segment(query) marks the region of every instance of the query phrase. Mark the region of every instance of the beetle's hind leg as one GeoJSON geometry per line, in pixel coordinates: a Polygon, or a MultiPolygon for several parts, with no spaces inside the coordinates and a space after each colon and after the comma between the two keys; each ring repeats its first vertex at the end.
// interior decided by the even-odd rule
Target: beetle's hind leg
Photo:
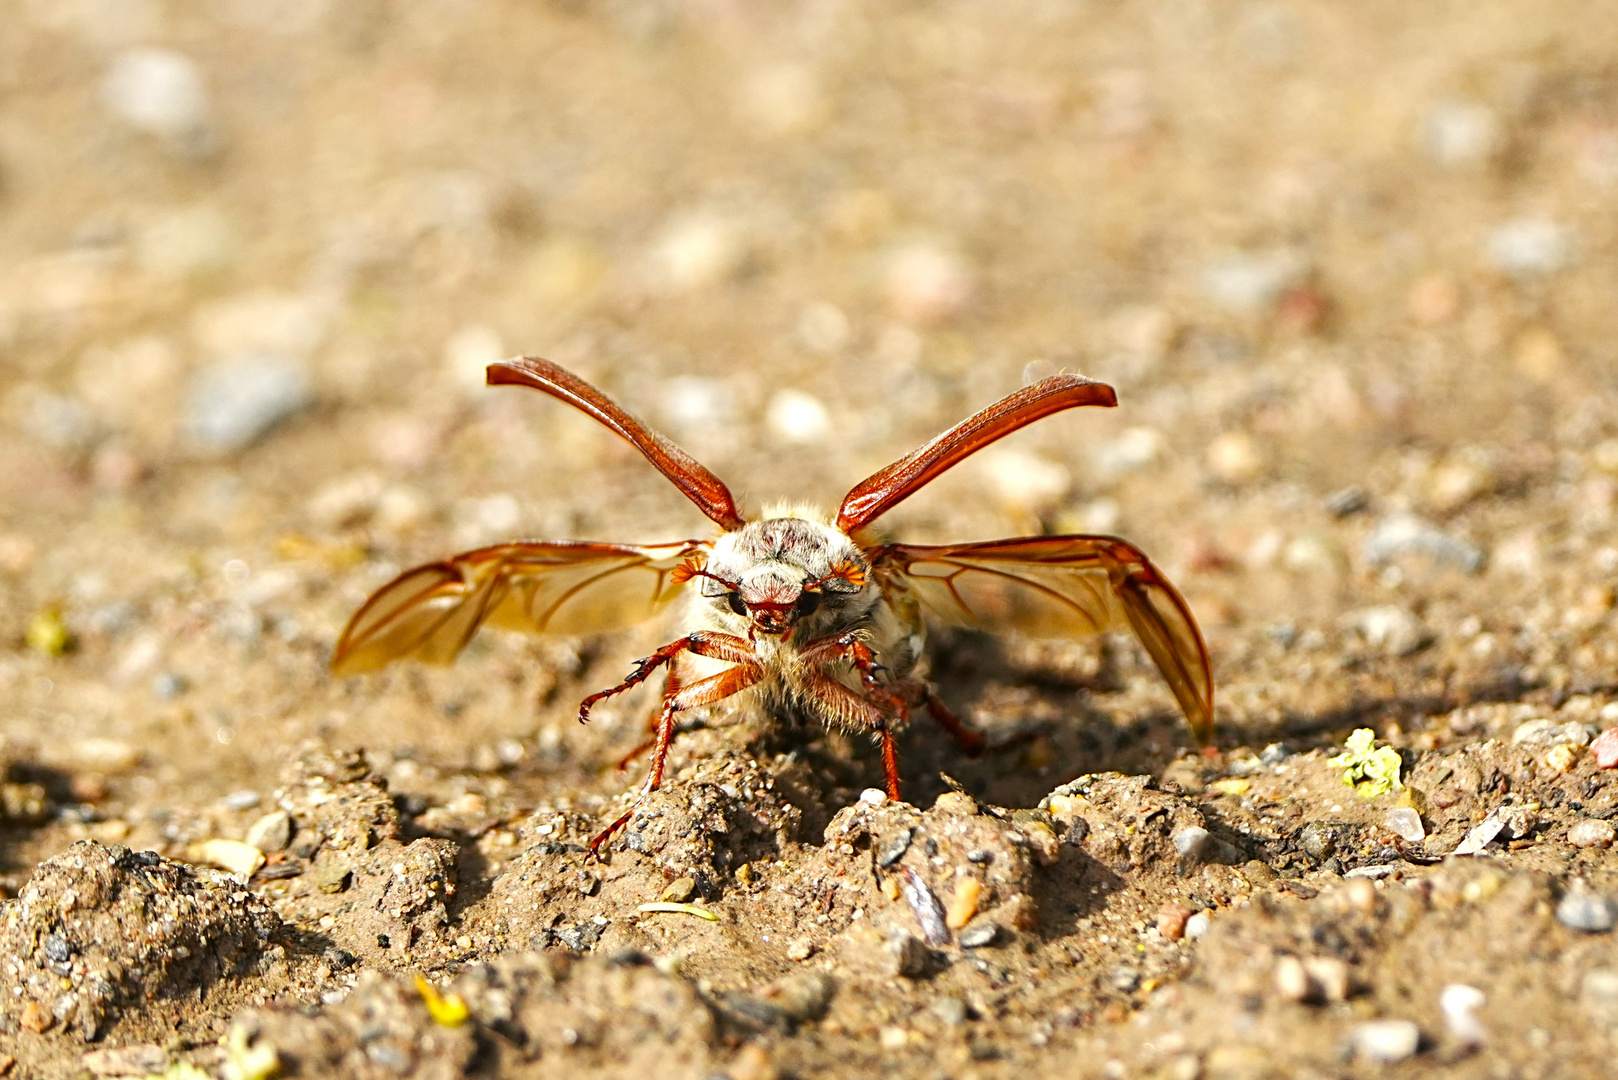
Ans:
{"type": "Polygon", "coordinates": [[[931,684],[920,680],[905,680],[914,683],[920,688],[921,702],[937,723],[953,738],[968,757],[978,757],[985,751],[987,744],[985,735],[957,718],[944,704],[931,684]]]}

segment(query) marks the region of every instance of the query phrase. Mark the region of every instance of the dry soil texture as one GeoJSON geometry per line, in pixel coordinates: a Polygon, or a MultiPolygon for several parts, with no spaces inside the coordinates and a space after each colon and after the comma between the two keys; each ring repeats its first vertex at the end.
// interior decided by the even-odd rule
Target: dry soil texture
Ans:
{"type": "Polygon", "coordinates": [[[5,0],[0,45],[0,1075],[410,1076],[909,1077],[1558,1077],[1610,1075],[1618,1029],[1614,835],[1618,784],[1599,733],[1618,724],[1618,43],[1614,3],[823,0],[5,0]],[[1200,755],[1138,646],[940,630],[927,661],[944,697],[995,745],[971,761],[924,719],[900,741],[906,804],[861,796],[882,774],[868,742],[732,709],[694,716],[674,745],[669,780],[598,863],[580,845],[621,811],[645,764],[614,766],[641,739],[650,690],[606,704],[581,728],[575,706],[676,631],[666,624],[584,639],[482,635],[455,666],[332,679],[326,665],[344,620],[399,568],[518,535],[654,541],[706,535],[706,523],[623,443],[549,399],[480,385],[484,364],[517,351],[549,355],[618,394],[762,506],[777,497],[821,503],[977,407],[1062,368],[1113,381],[1121,406],[1058,416],[979,455],[883,521],[893,536],[925,542],[1052,532],[1119,533],[1142,545],[1182,587],[1208,634],[1219,688],[1217,748],[1200,755]],[[1403,788],[1365,799],[1327,761],[1359,727],[1397,751],[1403,788]]]}

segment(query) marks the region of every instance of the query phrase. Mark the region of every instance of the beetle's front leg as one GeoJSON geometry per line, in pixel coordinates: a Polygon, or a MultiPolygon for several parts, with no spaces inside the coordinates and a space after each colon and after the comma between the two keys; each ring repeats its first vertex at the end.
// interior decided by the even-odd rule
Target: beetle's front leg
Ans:
{"type": "Polygon", "coordinates": [[[672,686],[666,689],[653,743],[653,757],[647,778],[628,810],[589,842],[590,855],[599,860],[603,846],[617,830],[627,824],[646,799],[660,787],[668,753],[675,731],[678,714],[684,710],[716,703],[753,686],[762,678],[763,670],[749,652],[749,659],[719,673],[686,685],[672,686]]]}
{"type": "Polygon", "coordinates": [[[580,723],[588,723],[590,710],[601,701],[626,691],[645,681],[660,667],[670,664],[683,652],[742,665],[756,665],[756,655],[749,643],[739,637],[715,632],[697,631],[660,648],[652,654],[638,661],[628,677],[618,685],[590,695],[582,701],[579,710],[580,723]]]}

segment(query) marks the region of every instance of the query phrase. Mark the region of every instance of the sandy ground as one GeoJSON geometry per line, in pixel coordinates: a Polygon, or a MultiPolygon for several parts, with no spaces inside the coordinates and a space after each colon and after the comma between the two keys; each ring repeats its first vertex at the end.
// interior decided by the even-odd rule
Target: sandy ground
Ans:
{"type": "Polygon", "coordinates": [[[0,39],[0,1075],[546,1075],[1218,1078],[1609,1076],[1618,1034],[1616,783],[1598,734],[1618,723],[1616,346],[1618,5],[1361,3],[589,3],[500,0],[9,0],[0,39]],[[1119,533],[1143,547],[1183,589],[1209,637],[1219,689],[1217,750],[1203,756],[1133,641],[1038,642],[957,630],[935,633],[928,662],[945,698],[998,746],[972,761],[924,722],[900,742],[907,804],[860,798],[882,773],[866,741],[718,708],[676,741],[669,781],[601,864],[581,852],[643,775],[613,764],[641,738],[649,691],[572,720],[578,701],[675,633],[668,624],[586,639],[483,635],[457,664],[334,680],[326,671],[336,633],[367,594],[405,566],[519,535],[649,541],[708,535],[708,525],[625,445],[538,394],[480,387],[483,365],[519,351],[545,355],[598,381],[725,477],[754,509],[780,498],[834,505],[848,486],[958,419],[1043,374],[1074,369],[1116,384],[1121,407],[1057,416],[977,457],[884,520],[894,536],[925,543],[1055,531],[1119,533]],[[1327,762],[1360,727],[1399,754],[1402,788],[1365,799],[1327,762]],[[662,898],[706,913],[638,911],[662,898]]]}

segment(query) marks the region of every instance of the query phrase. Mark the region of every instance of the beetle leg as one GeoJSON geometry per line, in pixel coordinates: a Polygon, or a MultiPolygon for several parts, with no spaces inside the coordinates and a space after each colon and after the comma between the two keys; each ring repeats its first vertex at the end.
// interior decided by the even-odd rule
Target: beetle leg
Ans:
{"type": "Polygon", "coordinates": [[[589,842],[589,850],[593,858],[600,860],[602,847],[614,833],[628,823],[647,798],[660,787],[670,746],[676,729],[678,713],[689,709],[715,703],[751,687],[763,677],[763,669],[755,662],[743,663],[692,683],[667,690],[658,720],[651,764],[647,778],[627,812],[589,842]]]}
{"type": "Polygon", "coordinates": [[[986,747],[986,738],[982,733],[963,723],[946,707],[930,684],[920,680],[908,680],[919,684],[927,710],[935,720],[957,743],[968,757],[979,757],[986,747]]]}
{"type": "MultiPolygon", "coordinates": [[[[804,652],[813,659],[839,657],[848,660],[858,673],[868,694],[891,707],[900,724],[908,720],[910,708],[923,704],[935,720],[958,744],[968,756],[975,757],[983,752],[987,741],[982,734],[963,723],[947,708],[928,682],[920,679],[907,678],[884,684],[878,677],[885,669],[867,642],[854,634],[845,634],[811,643],[804,652]]],[[[891,732],[884,732],[884,764],[891,755],[891,732]]]]}
{"type": "Polygon", "coordinates": [[[737,665],[751,665],[756,663],[756,654],[746,641],[726,634],[698,631],[662,647],[649,656],[640,660],[625,680],[618,685],[590,695],[582,701],[579,710],[580,723],[588,723],[590,710],[599,702],[628,690],[646,680],[660,667],[672,663],[680,654],[688,652],[700,656],[723,660],[737,665]]]}

